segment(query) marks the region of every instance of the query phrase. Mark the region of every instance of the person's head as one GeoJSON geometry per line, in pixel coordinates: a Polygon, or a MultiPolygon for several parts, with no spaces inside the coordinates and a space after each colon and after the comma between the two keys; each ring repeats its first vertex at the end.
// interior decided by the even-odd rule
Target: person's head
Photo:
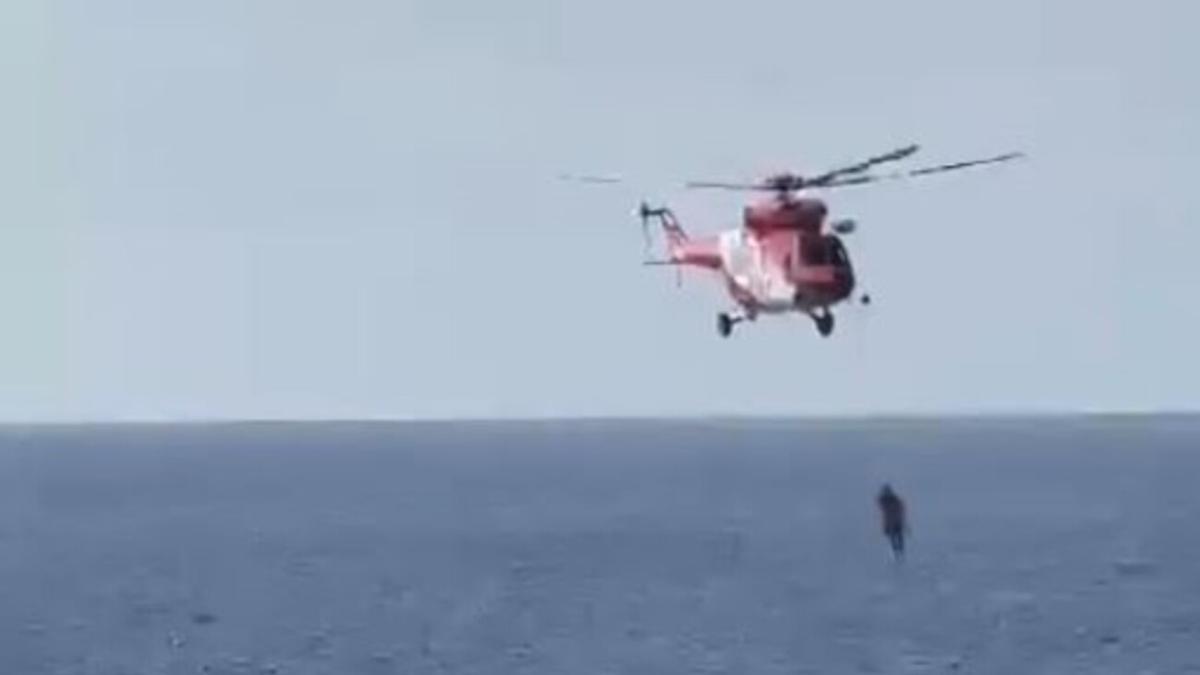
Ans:
{"type": "Polygon", "coordinates": [[[894,494],[894,492],[890,484],[891,483],[883,483],[880,493],[882,495],[890,495],[894,494]]]}

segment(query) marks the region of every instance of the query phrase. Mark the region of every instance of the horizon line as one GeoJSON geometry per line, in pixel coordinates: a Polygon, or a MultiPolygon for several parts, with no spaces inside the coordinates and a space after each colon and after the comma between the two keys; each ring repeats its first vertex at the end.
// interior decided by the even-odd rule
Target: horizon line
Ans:
{"type": "Polygon", "coordinates": [[[958,411],[936,412],[931,411],[791,414],[779,413],[605,414],[494,416],[479,415],[443,416],[284,417],[178,417],[174,418],[134,417],[129,418],[57,420],[0,420],[0,428],[34,427],[191,426],[297,425],[318,424],[521,424],[656,423],[768,423],[775,422],[808,423],[841,422],[877,423],[881,422],[996,421],[1095,419],[1200,418],[1200,409],[1166,409],[1162,410],[1023,410],[1001,411],[958,411]]]}

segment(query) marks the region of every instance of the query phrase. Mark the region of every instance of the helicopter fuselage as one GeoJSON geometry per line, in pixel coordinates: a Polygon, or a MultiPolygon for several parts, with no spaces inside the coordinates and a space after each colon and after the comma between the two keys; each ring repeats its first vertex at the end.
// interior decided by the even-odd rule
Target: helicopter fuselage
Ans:
{"type": "Polygon", "coordinates": [[[780,230],[762,234],[743,228],[724,232],[717,236],[717,246],[721,260],[721,272],[731,297],[749,314],[766,313],[773,314],[795,311],[808,312],[837,304],[850,296],[855,284],[853,268],[840,238],[833,234],[809,233],[793,230],[780,230]]]}
{"type": "Polygon", "coordinates": [[[671,258],[678,263],[713,269],[721,274],[728,292],[747,318],[753,319],[759,313],[774,314],[796,311],[810,313],[818,309],[823,310],[848,298],[854,290],[855,282],[853,267],[841,239],[824,228],[827,209],[822,201],[814,199],[775,200],[746,207],[742,226],[702,239],[681,239],[674,242],[671,258]]]}

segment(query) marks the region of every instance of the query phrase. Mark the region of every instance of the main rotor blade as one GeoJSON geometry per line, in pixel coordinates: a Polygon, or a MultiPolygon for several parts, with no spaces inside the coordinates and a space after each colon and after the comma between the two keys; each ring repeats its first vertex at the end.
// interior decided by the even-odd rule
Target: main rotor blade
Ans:
{"type": "Polygon", "coordinates": [[[735,190],[765,190],[774,189],[770,186],[762,183],[736,183],[722,182],[700,181],[690,181],[685,184],[688,188],[720,189],[735,190]]]}
{"type": "Polygon", "coordinates": [[[1013,152],[989,158],[965,161],[928,167],[909,171],[907,175],[914,176],[953,170],[986,164],[1007,161],[1018,158],[1024,157],[1023,153],[1017,152],[1013,152]]]}
{"type": "Polygon", "coordinates": [[[602,183],[606,184],[623,182],[621,177],[592,175],[580,175],[563,173],[558,176],[561,180],[589,183],[602,183]]]}
{"type": "Polygon", "coordinates": [[[913,154],[919,149],[919,145],[913,144],[865,160],[856,164],[826,172],[813,178],[808,178],[790,173],[780,174],[761,182],[753,183],[733,183],[727,182],[693,181],[686,184],[690,188],[711,188],[733,190],[781,191],[799,190],[812,187],[824,187],[833,183],[839,178],[863,172],[879,164],[901,160],[913,154]]]}
{"type": "Polygon", "coordinates": [[[1023,153],[1013,152],[989,158],[957,162],[920,168],[914,170],[872,175],[856,176],[834,179],[817,187],[827,188],[859,185],[888,180],[894,180],[921,176],[987,164],[1002,162],[1024,157],[1023,153]]]}
{"type": "Polygon", "coordinates": [[[857,164],[852,165],[832,170],[825,173],[804,181],[805,185],[809,187],[821,187],[840,177],[860,173],[880,164],[897,161],[907,158],[919,150],[919,145],[912,144],[887,153],[869,158],[857,164]]]}

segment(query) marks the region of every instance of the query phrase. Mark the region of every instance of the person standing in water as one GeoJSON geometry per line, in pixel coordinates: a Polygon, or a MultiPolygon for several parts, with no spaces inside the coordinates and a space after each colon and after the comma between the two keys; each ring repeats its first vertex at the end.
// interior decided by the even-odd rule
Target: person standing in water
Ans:
{"type": "Polygon", "coordinates": [[[890,485],[885,483],[882,488],[877,499],[882,518],[883,532],[888,539],[895,559],[899,560],[904,557],[905,549],[905,536],[908,532],[908,527],[904,502],[895,492],[890,485]]]}

